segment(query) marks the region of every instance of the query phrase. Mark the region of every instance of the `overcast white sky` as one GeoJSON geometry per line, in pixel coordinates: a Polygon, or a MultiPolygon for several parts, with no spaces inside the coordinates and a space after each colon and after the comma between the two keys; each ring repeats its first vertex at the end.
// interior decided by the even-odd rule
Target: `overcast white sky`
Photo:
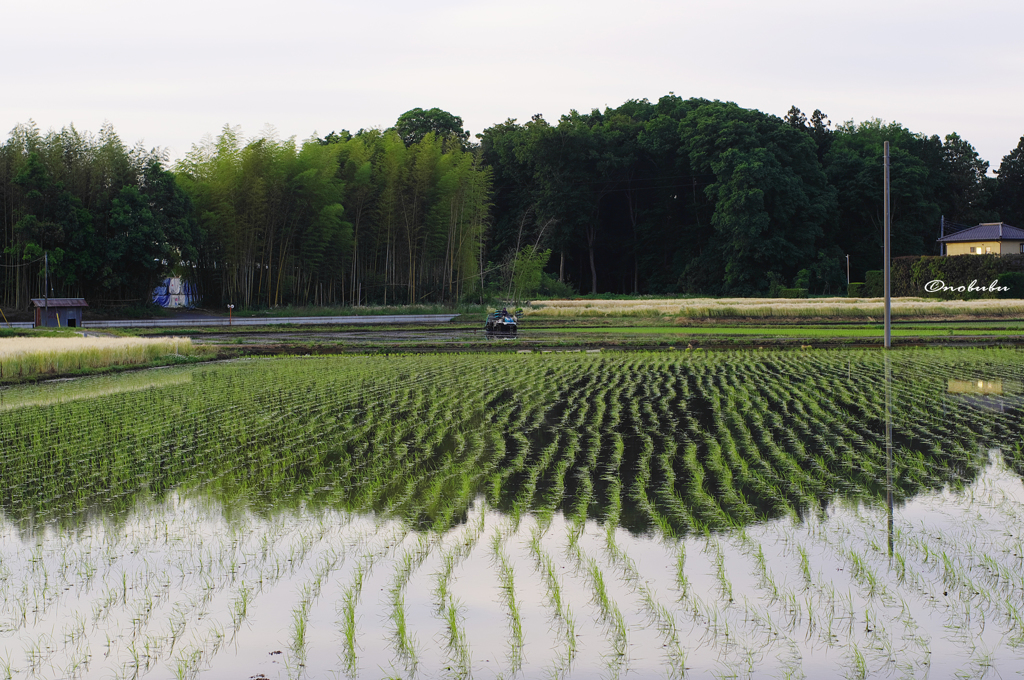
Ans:
{"type": "Polygon", "coordinates": [[[136,0],[4,0],[0,7],[3,37],[0,41],[0,134],[31,118],[43,129],[74,125],[95,132],[104,121],[111,122],[126,143],[165,147],[177,159],[205,134],[215,134],[226,124],[241,125],[246,136],[255,136],[269,123],[284,137],[390,125],[407,109],[439,107],[461,116],[474,134],[509,117],[524,121],[537,112],[552,120],[573,108],[583,111],[666,94],[727,100],[782,116],[793,103],[808,113],[819,107],[836,123],[878,117],[927,134],[960,133],[996,168],[1024,133],[1024,1],[866,0],[859,2],[734,0],[696,1],[529,0],[514,2],[294,0],[290,2],[198,0],[154,3],[136,0]]]}

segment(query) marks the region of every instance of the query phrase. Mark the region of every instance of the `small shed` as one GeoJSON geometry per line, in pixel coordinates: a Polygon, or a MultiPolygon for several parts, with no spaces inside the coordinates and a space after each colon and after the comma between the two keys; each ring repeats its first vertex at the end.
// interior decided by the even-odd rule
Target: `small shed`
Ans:
{"type": "Polygon", "coordinates": [[[998,223],[985,223],[956,232],[943,237],[937,240],[944,246],[944,254],[949,255],[978,254],[993,254],[1000,255],[1024,253],[1024,230],[1000,222],[998,223]]]}
{"type": "Polygon", "coordinates": [[[81,327],[83,309],[89,306],[83,298],[38,298],[30,300],[35,307],[35,327],[57,327],[68,328],[81,327]]]}

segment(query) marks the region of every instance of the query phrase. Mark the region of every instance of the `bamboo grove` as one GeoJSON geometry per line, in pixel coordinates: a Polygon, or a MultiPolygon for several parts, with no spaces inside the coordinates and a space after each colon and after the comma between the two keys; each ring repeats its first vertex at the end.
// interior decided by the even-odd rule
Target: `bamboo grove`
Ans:
{"type": "Polygon", "coordinates": [[[484,229],[488,215],[491,175],[457,138],[443,138],[431,132],[407,144],[396,130],[365,132],[355,136],[335,135],[297,145],[294,140],[276,141],[266,137],[244,144],[238,130],[226,128],[219,137],[193,149],[176,167],[178,177],[196,203],[196,211],[211,247],[204,249],[198,264],[200,285],[204,293],[248,307],[294,304],[359,304],[369,299],[385,303],[415,304],[424,301],[453,301],[479,286],[484,229]]]}
{"type": "Polygon", "coordinates": [[[195,146],[170,172],[159,152],[127,148],[108,125],[96,136],[69,128],[43,135],[34,125],[18,126],[0,152],[0,206],[3,216],[1,306],[25,310],[30,297],[43,296],[43,253],[49,253],[50,295],[87,297],[93,304],[147,304],[153,285],[168,273],[187,277],[208,306],[232,303],[246,308],[282,305],[440,302],[455,301],[480,290],[485,229],[489,216],[490,174],[462,137],[431,132],[405,139],[394,129],[337,135],[300,142],[276,139],[272,133],[246,141],[238,130],[226,126],[220,135],[195,146]]]}

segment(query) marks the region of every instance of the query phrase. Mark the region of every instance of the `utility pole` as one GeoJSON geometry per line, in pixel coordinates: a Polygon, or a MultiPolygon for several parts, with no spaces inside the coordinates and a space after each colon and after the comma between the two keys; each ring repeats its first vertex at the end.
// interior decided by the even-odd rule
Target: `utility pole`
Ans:
{"type": "Polygon", "coordinates": [[[890,163],[889,142],[885,140],[884,145],[884,284],[885,306],[884,312],[885,316],[884,349],[891,349],[891,269],[890,262],[891,258],[890,245],[891,226],[890,203],[890,163]]]}
{"type": "Polygon", "coordinates": [[[849,291],[850,282],[851,284],[850,265],[850,258],[849,254],[846,254],[847,271],[848,289],[849,291]]]}
{"type": "Polygon", "coordinates": [[[44,315],[42,324],[43,328],[47,326],[48,316],[48,252],[44,251],[44,315]]]}

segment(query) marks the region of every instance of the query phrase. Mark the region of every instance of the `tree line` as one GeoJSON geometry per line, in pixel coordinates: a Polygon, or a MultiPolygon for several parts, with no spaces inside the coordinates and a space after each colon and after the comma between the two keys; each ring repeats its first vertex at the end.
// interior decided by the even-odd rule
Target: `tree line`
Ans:
{"type": "Polygon", "coordinates": [[[293,140],[279,141],[265,137],[245,143],[238,130],[227,128],[215,139],[193,148],[174,168],[179,183],[194,202],[194,210],[205,238],[193,276],[204,298],[252,307],[292,304],[334,305],[374,302],[411,304],[462,299],[479,288],[485,231],[489,216],[492,171],[482,165],[481,156],[465,146],[464,137],[428,132],[403,136],[400,129],[334,133],[299,145],[293,140]]]}
{"type": "Polygon", "coordinates": [[[762,295],[790,285],[832,294],[845,291],[847,254],[855,281],[882,264],[882,141],[890,141],[894,256],[936,254],[941,220],[952,227],[992,220],[1024,227],[1024,140],[1002,160],[994,178],[971,144],[954,133],[929,136],[877,120],[835,125],[818,109],[808,117],[795,106],[782,118],[731,103],[667,96],[655,101],[633,100],[613,109],[567,113],[552,123],[538,115],[523,123],[510,119],[471,138],[458,116],[436,109],[408,111],[391,128],[336,132],[299,142],[267,133],[248,139],[228,125],[215,137],[205,139],[172,166],[160,151],[126,146],[108,124],[95,135],[69,127],[43,134],[33,123],[16,126],[0,149],[0,209],[3,226],[0,262],[0,306],[23,310],[43,289],[43,253],[48,255],[52,296],[84,296],[93,304],[145,304],[155,283],[171,273],[187,278],[209,306],[339,305],[440,303],[542,294],[601,293],[762,295]]]}
{"type": "Polygon", "coordinates": [[[762,295],[783,286],[806,287],[817,293],[845,293],[848,254],[853,281],[882,266],[882,141],[890,140],[893,256],[936,254],[943,217],[950,230],[991,220],[1024,225],[1024,140],[1003,159],[995,177],[988,176],[988,165],[960,135],[928,136],[876,120],[835,125],[818,109],[809,118],[795,106],[782,118],[724,102],[666,96],[656,102],[630,101],[617,108],[583,114],[573,111],[553,123],[538,115],[522,124],[512,119],[487,129],[481,137],[481,152],[495,174],[492,248],[499,252],[514,243],[525,215],[536,231],[546,230],[545,241],[556,256],[548,268],[584,292],[762,295]]]}
{"type": "Polygon", "coordinates": [[[72,126],[43,135],[34,124],[16,126],[0,149],[0,211],[2,226],[0,269],[0,305],[9,309],[27,309],[30,298],[44,296],[44,252],[48,261],[51,296],[85,296],[95,305],[146,301],[156,281],[177,264],[196,260],[203,242],[192,202],[160,154],[139,146],[128,148],[108,124],[95,135],[78,131],[72,126]]]}

